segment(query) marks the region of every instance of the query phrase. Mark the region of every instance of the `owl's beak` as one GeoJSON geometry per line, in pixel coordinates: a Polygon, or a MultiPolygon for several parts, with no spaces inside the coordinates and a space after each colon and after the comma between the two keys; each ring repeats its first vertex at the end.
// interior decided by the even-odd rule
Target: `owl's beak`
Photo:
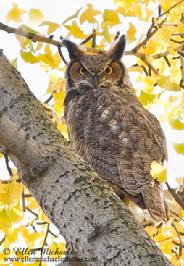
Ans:
{"type": "Polygon", "coordinates": [[[94,75],[92,81],[93,86],[94,88],[97,87],[98,83],[98,76],[96,75],[94,75]]]}

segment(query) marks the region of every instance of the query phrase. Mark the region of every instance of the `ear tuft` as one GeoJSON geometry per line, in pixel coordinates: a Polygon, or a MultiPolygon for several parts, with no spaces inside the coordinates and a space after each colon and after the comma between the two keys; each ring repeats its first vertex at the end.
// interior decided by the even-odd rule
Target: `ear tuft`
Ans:
{"type": "Polygon", "coordinates": [[[126,40],[125,35],[122,35],[113,46],[108,52],[107,54],[114,60],[120,60],[123,55],[123,54],[125,50],[126,40]]]}
{"type": "Polygon", "coordinates": [[[83,55],[82,49],[81,51],[80,48],[74,43],[68,40],[64,39],[62,42],[63,46],[65,46],[67,49],[69,53],[70,59],[75,59],[83,55]]]}

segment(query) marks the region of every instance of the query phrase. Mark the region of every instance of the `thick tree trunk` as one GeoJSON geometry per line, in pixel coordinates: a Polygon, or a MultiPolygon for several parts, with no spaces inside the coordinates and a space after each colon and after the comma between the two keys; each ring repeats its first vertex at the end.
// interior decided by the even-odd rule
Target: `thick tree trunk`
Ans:
{"type": "Polygon", "coordinates": [[[170,264],[139,224],[135,220],[127,208],[123,205],[121,201],[113,192],[106,183],[102,180],[81,161],[68,146],[60,133],[52,122],[48,112],[33,95],[17,70],[13,68],[1,52],[0,55],[0,144],[2,149],[9,153],[12,159],[18,168],[22,177],[23,181],[49,218],[58,228],[67,241],[72,249],[73,254],[81,259],[90,258],[98,258],[96,262],[85,261],[85,265],[130,265],[143,266],[150,265],[161,266],[170,264]]]}

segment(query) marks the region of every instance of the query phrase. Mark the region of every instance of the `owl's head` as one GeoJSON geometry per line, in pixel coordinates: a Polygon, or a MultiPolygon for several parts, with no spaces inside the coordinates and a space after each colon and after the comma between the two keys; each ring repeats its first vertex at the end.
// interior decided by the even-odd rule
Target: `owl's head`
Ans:
{"type": "Polygon", "coordinates": [[[109,51],[102,51],[94,53],[87,53],[82,50],[79,46],[72,42],[68,40],[64,40],[63,45],[67,48],[70,57],[70,61],[67,67],[66,73],[67,85],[68,90],[75,88],[82,84],[88,84],[91,88],[96,88],[115,84],[119,86],[123,84],[130,86],[128,75],[125,67],[121,61],[121,59],[125,49],[125,35],[122,35],[110,49],[109,51]]]}

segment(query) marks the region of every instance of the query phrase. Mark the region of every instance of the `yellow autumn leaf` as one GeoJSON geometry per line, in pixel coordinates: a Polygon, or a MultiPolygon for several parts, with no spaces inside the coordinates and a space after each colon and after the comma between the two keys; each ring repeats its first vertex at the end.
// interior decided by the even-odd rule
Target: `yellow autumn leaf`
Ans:
{"type": "Polygon", "coordinates": [[[7,240],[11,243],[12,241],[12,243],[16,241],[17,241],[18,236],[19,232],[19,229],[17,228],[13,228],[11,227],[7,229],[6,236],[7,240]]]}
{"type": "Polygon", "coordinates": [[[147,17],[148,10],[147,9],[142,12],[142,8],[140,4],[139,5],[140,1],[138,0],[132,0],[126,1],[128,0],[124,0],[118,1],[120,0],[113,0],[117,2],[118,10],[117,8],[118,13],[123,14],[121,15],[126,16],[142,18],[142,16],[147,17]]]}
{"type": "Polygon", "coordinates": [[[168,237],[168,235],[164,234],[162,234],[161,232],[154,237],[154,241],[156,241],[158,243],[163,241],[167,239],[168,237]]]}
{"type": "Polygon", "coordinates": [[[50,247],[49,248],[51,252],[50,253],[49,257],[51,258],[55,258],[55,259],[57,258],[58,260],[63,257],[64,257],[66,250],[66,244],[67,243],[63,242],[58,243],[53,241],[50,247]]]}
{"type": "Polygon", "coordinates": [[[184,184],[184,177],[177,177],[176,180],[179,185],[180,185],[184,184]]]}
{"type": "Polygon", "coordinates": [[[174,143],[174,147],[177,153],[180,154],[184,155],[184,143],[174,143]]]}
{"type": "Polygon", "coordinates": [[[171,237],[170,239],[166,239],[169,237],[167,236],[165,236],[165,242],[164,239],[162,241],[164,242],[160,243],[160,247],[163,253],[166,254],[172,254],[172,251],[173,245],[171,237]]]}
{"type": "Polygon", "coordinates": [[[142,104],[143,105],[145,106],[150,104],[154,102],[156,96],[155,94],[147,93],[142,90],[141,89],[141,93],[138,98],[139,100],[142,104]]]}
{"type": "Polygon", "coordinates": [[[20,229],[20,231],[22,235],[29,244],[32,242],[32,243],[36,240],[43,237],[42,233],[38,232],[36,232],[30,233],[28,229],[23,226],[21,226],[20,229]]]}
{"type": "Polygon", "coordinates": [[[105,9],[103,15],[104,22],[105,22],[107,23],[108,21],[108,24],[113,26],[119,24],[120,22],[119,16],[118,15],[116,11],[114,10],[109,9],[105,9]]]}
{"type": "Polygon", "coordinates": [[[17,208],[13,206],[14,207],[10,206],[8,206],[7,205],[6,210],[7,217],[10,223],[16,223],[20,221],[23,217],[23,212],[18,210],[17,208]]]}
{"type": "Polygon", "coordinates": [[[167,171],[165,166],[161,165],[155,161],[153,161],[151,165],[151,175],[161,183],[166,181],[167,175],[167,171]]]}
{"type": "Polygon", "coordinates": [[[60,130],[62,134],[65,138],[65,139],[69,139],[68,136],[67,127],[65,122],[63,121],[59,121],[58,125],[57,126],[59,130],[60,130]]]}
{"type": "Polygon", "coordinates": [[[41,208],[40,207],[38,214],[41,220],[45,222],[50,223],[50,222],[49,218],[45,215],[41,208]]]}
{"type": "Polygon", "coordinates": [[[154,88],[155,81],[155,77],[149,76],[144,76],[142,75],[138,77],[137,80],[137,81],[142,84],[139,85],[142,85],[142,91],[143,89],[145,93],[151,94],[153,92],[154,88]]]}
{"type": "Polygon", "coordinates": [[[19,23],[21,22],[21,16],[26,13],[26,11],[22,9],[19,9],[17,4],[13,4],[13,7],[12,8],[8,13],[6,17],[7,20],[9,21],[13,20],[12,21],[19,23]]]}
{"type": "Polygon", "coordinates": [[[127,32],[128,40],[131,41],[135,41],[136,28],[135,28],[134,24],[130,22],[128,31],[127,32]]]}
{"type": "Polygon", "coordinates": [[[172,128],[175,129],[180,130],[184,130],[184,122],[182,117],[180,113],[180,109],[176,108],[173,108],[172,111],[171,110],[168,114],[168,121],[172,128]]]}
{"type": "MultiPolygon", "coordinates": [[[[180,210],[179,212],[179,216],[182,220],[184,217],[184,210],[180,210]]],[[[183,227],[183,229],[184,229],[184,228],[183,227]]]]}
{"type": "Polygon", "coordinates": [[[10,205],[14,205],[21,197],[21,196],[23,189],[23,184],[21,183],[16,182],[16,180],[14,180],[6,184],[0,183],[0,202],[2,202],[4,204],[10,205]]]}
{"type": "Polygon", "coordinates": [[[30,21],[31,22],[35,22],[39,23],[44,20],[44,14],[38,9],[30,9],[29,14],[28,12],[28,17],[30,21]]]}
{"type": "Polygon", "coordinates": [[[109,31],[109,24],[108,23],[104,23],[101,25],[102,29],[102,34],[104,37],[106,42],[111,42],[112,41],[112,37],[109,31]]]}
{"type": "Polygon", "coordinates": [[[46,65],[50,65],[48,66],[52,68],[57,68],[59,65],[61,61],[61,59],[58,53],[52,54],[52,52],[50,46],[51,45],[46,45],[44,51],[44,53],[43,54],[39,54],[37,58],[39,59],[37,60],[39,60],[46,65]]]}
{"type": "Polygon", "coordinates": [[[10,222],[9,222],[5,208],[6,207],[4,207],[0,209],[0,222],[1,220],[0,225],[0,229],[3,230],[8,227],[10,226],[10,222]]]}
{"type": "Polygon", "coordinates": [[[56,23],[49,21],[45,21],[41,23],[41,26],[48,26],[48,28],[47,32],[49,35],[61,26],[57,23],[56,23]]]}
{"type": "Polygon", "coordinates": [[[80,28],[74,20],[71,25],[65,25],[65,27],[69,30],[70,34],[74,36],[76,38],[80,38],[82,39],[87,37],[80,28]]]}
{"type": "Polygon", "coordinates": [[[5,253],[0,251],[0,265],[5,266],[10,266],[9,262],[7,265],[5,262],[5,257],[6,259],[9,255],[10,254],[5,255],[7,254],[3,254],[5,253]]]}
{"type": "Polygon", "coordinates": [[[35,209],[39,208],[39,206],[37,202],[33,197],[30,197],[26,199],[26,206],[30,208],[28,209],[35,209]]]}
{"type": "Polygon", "coordinates": [[[178,257],[174,256],[172,256],[171,261],[172,265],[177,266],[182,266],[183,262],[183,258],[179,259],[178,257]]]}
{"type": "Polygon", "coordinates": [[[152,236],[157,233],[157,228],[154,226],[147,226],[145,229],[146,232],[151,236],[152,236]]]}
{"type": "Polygon", "coordinates": [[[97,21],[95,17],[97,15],[101,13],[101,12],[95,9],[93,9],[93,5],[91,4],[87,4],[87,9],[81,14],[80,19],[80,24],[81,24],[86,21],[88,21],[90,23],[95,23],[97,21]]]}
{"type": "Polygon", "coordinates": [[[184,33],[184,24],[182,23],[183,24],[179,24],[177,27],[177,32],[180,33],[184,33]]]}
{"type": "Polygon", "coordinates": [[[169,76],[159,76],[156,80],[157,83],[160,87],[165,89],[169,91],[177,91],[181,89],[179,85],[175,82],[173,82],[171,81],[171,77],[169,76]]]}
{"type": "Polygon", "coordinates": [[[21,50],[20,53],[22,57],[23,60],[28,63],[33,64],[40,62],[39,61],[38,57],[33,55],[31,52],[28,52],[21,50]]]}
{"type": "Polygon", "coordinates": [[[59,114],[61,114],[61,113],[63,109],[63,105],[65,94],[64,90],[61,90],[61,91],[53,93],[54,102],[55,102],[54,106],[54,110],[59,114]]]}
{"type": "MultiPolygon", "coordinates": [[[[13,262],[13,264],[11,265],[16,266],[25,266],[25,263],[23,262],[15,262],[17,261],[13,262]]],[[[28,266],[27,262],[26,265],[27,266],[28,266]]],[[[32,266],[34,265],[32,264],[31,264],[32,266]]],[[[38,264],[36,265],[38,266],[38,264]]]]}
{"type": "Polygon", "coordinates": [[[150,41],[146,44],[146,47],[142,48],[143,53],[147,55],[153,55],[156,51],[158,47],[158,43],[152,40],[148,40],[150,41]]]}

